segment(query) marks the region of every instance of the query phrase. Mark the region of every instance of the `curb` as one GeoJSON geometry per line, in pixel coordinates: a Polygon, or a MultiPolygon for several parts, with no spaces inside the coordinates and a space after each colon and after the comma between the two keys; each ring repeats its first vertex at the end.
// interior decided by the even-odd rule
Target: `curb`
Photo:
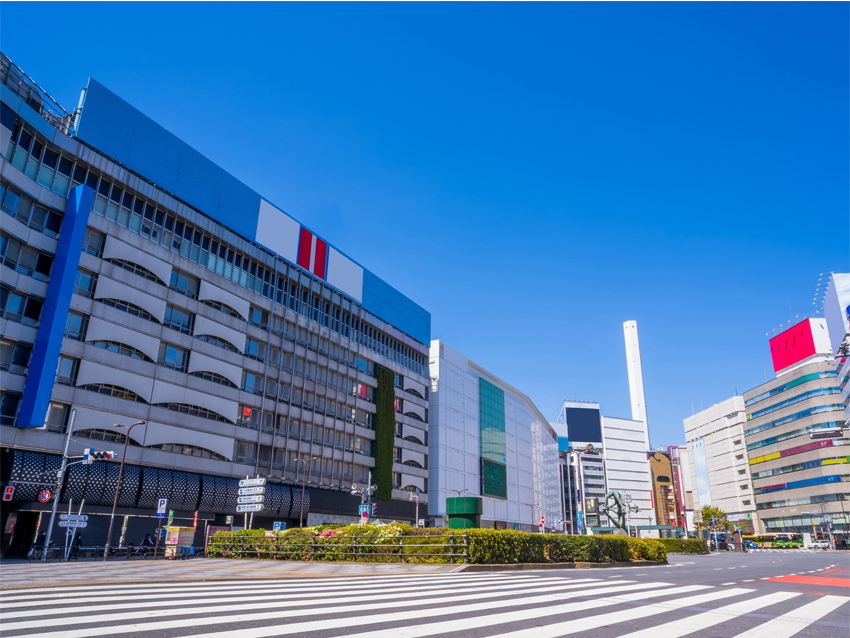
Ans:
{"type": "Polygon", "coordinates": [[[480,572],[503,571],[541,570],[554,569],[594,569],[660,566],[668,565],[667,561],[638,561],[634,562],[619,562],[597,563],[584,562],[564,563],[547,563],[497,564],[467,565],[460,568],[456,572],[480,572]]]}

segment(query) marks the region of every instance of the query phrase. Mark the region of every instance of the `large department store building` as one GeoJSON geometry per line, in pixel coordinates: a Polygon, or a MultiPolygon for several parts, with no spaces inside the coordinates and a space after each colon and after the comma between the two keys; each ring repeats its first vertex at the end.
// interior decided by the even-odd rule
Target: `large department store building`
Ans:
{"type": "MultiPolygon", "coordinates": [[[[415,505],[406,498],[416,488],[427,503],[430,313],[92,79],[73,114],[65,110],[4,56],[0,59],[2,252],[0,443],[2,447],[2,483],[15,488],[12,500],[2,505],[5,548],[31,534],[55,496],[52,487],[73,409],[76,413],[69,453],[79,455],[85,447],[121,452],[125,438],[113,424],[147,423],[132,429],[117,510],[123,521],[111,541],[137,542],[155,527],[155,500],[165,497],[183,525],[198,511],[200,520],[220,522],[236,511],[237,479],[257,475],[269,477],[265,510],[254,518],[255,528],[277,520],[297,525],[302,506],[308,524],[356,521],[360,497],[350,494],[352,483],[365,484],[370,471],[392,479],[391,500],[379,503],[378,517],[412,522],[415,505]],[[375,399],[392,392],[395,415],[376,423],[375,399]],[[377,449],[375,428],[392,428],[393,450],[377,449]],[[52,499],[40,504],[36,496],[47,487],[52,499]]],[[[84,501],[91,518],[85,542],[101,543],[117,482],[118,462],[71,465],[61,503],[84,501]]]]}

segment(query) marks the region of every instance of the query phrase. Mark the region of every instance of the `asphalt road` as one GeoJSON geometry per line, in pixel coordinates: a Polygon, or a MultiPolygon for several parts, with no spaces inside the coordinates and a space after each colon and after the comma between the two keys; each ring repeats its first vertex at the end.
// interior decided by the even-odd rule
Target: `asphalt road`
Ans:
{"type": "Polygon", "coordinates": [[[269,578],[241,578],[81,584],[5,589],[0,593],[0,637],[89,638],[96,636],[259,638],[266,636],[388,638],[427,636],[538,638],[565,636],[604,638],[675,638],[681,636],[726,638],[846,638],[850,633],[850,552],[790,552],[723,553],[709,556],[671,556],[669,566],[484,573],[411,573],[395,575],[269,578]]]}

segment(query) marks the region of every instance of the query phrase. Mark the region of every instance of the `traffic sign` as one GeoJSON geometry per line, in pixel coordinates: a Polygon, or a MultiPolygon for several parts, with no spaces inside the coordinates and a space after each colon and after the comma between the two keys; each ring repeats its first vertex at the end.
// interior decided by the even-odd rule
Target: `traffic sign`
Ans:
{"type": "Polygon", "coordinates": [[[238,504],[257,503],[264,503],[264,496],[260,495],[261,496],[242,496],[238,497],[237,502],[238,504]]]}
{"type": "Polygon", "coordinates": [[[280,531],[285,530],[286,526],[286,522],[284,522],[277,521],[273,523],[273,531],[280,531]]]}
{"type": "Polygon", "coordinates": [[[88,521],[88,515],[59,514],[60,520],[65,521],[88,521]]]}
{"type": "Polygon", "coordinates": [[[626,503],[631,503],[632,499],[632,496],[628,493],[623,496],[623,501],[626,503]]]}
{"type": "Polygon", "coordinates": [[[83,528],[87,527],[87,522],[83,521],[67,521],[63,520],[58,523],[59,527],[68,528],[83,528]]]}
{"type": "Polygon", "coordinates": [[[362,503],[359,507],[359,515],[364,518],[368,518],[369,512],[369,506],[362,503]]]}
{"type": "Polygon", "coordinates": [[[238,491],[238,496],[255,495],[262,495],[265,491],[265,487],[248,487],[244,488],[240,488],[238,491]]]}
{"type": "Polygon", "coordinates": [[[267,483],[265,478],[255,478],[253,479],[244,479],[239,481],[239,486],[240,488],[244,487],[263,486],[267,483]]]}
{"type": "Polygon", "coordinates": [[[157,507],[156,518],[165,518],[166,514],[167,500],[166,498],[160,498],[157,502],[157,507]]]}
{"type": "Polygon", "coordinates": [[[263,504],[245,504],[241,505],[237,505],[237,513],[253,512],[262,511],[264,508],[263,504]]]}
{"type": "Polygon", "coordinates": [[[40,502],[45,503],[49,501],[51,496],[50,492],[48,490],[44,490],[38,494],[38,499],[40,502]]]}

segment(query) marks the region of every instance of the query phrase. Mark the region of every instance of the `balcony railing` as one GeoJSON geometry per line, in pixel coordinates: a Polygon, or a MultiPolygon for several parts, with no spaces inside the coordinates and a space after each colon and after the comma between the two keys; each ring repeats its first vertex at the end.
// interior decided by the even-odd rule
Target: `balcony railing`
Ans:
{"type": "Polygon", "coordinates": [[[47,122],[65,134],[71,134],[74,115],[68,112],[40,86],[4,54],[0,53],[0,80],[29,106],[42,116],[47,122]]]}

